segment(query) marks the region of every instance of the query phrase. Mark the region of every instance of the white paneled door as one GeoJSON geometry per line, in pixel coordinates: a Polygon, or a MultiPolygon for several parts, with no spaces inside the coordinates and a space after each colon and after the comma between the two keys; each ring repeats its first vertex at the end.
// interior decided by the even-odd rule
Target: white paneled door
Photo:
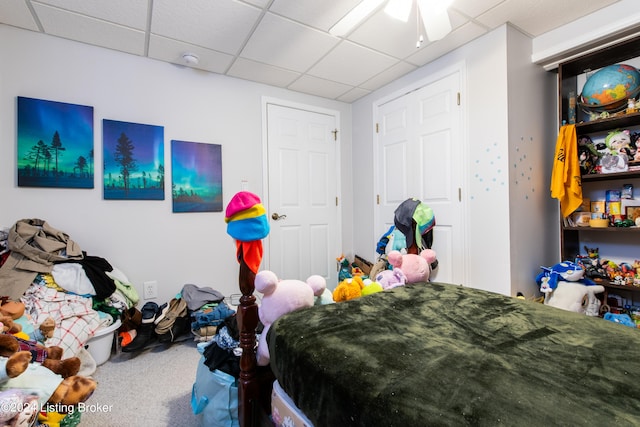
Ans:
{"type": "Polygon", "coordinates": [[[409,198],[419,198],[433,209],[436,219],[433,249],[438,253],[439,268],[433,280],[452,283],[463,283],[464,259],[464,230],[462,193],[462,177],[463,155],[461,123],[462,111],[459,105],[460,81],[459,72],[455,72],[409,93],[378,106],[377,168],[378,172],[377,237],[381,236],[394,222],[394,212],[400,203],[409,198]]]}
{"type": "Polygon", "coordinates": [[[311,275],[317,274],[326,278],[328,287],[334,288],[337,282],[336,259],[340,254],[338,211],[338,197],[339,171],[337,155],[338,140],[337,123],[337,114],[312,111],[267,103],[268,203],[267,209],[271,227],[269,238],[269,267],[280,279],[296,279],[305,280],[311,275]]]}

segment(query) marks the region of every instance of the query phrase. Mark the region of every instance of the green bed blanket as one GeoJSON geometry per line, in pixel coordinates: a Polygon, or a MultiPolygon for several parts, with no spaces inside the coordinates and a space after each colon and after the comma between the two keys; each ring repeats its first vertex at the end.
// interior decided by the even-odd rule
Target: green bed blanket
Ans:
{"type": "Polygon", "coordinates": [[[419,283],[344,302],[305,309],[283,316],[272,325],[268,334],[272,370],[280,384],[297,405],[316,426],[464,426],[569,426],[640,425],[640,330],[536,303],[462,286],[434,283],[419,283]]]}

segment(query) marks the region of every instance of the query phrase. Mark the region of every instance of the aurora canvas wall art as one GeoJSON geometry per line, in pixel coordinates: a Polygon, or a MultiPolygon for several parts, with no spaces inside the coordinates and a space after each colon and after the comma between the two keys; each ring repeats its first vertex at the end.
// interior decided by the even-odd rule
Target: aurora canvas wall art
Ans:
{"type": "Polygon", "coordinates": [[[164,200],[165,181],[164,160],[164,128],[160,126],[134,123],[103,119],[103,145],[104,173],[103,177],[104,199],[149,200],[164,200]]]}
{"type": "Polygon", "coordinates": [[[27,187],[94,188],[94,140],[93,107],[17,96],[17,158],[18,186],[27,187]]]}
{"type": "Polygon", "coordinates": [[[222,168],[221,145],[175,140],[171,140],[172,174],[172,200],[174,213],[195,212],[222,212],[222,168]]]}

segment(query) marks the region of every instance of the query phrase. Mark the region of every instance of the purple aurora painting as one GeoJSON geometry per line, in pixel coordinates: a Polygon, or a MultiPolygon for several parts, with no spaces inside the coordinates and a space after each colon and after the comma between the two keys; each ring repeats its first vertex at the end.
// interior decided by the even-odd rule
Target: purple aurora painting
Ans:
{"type": "Polygon", "coordinates": [[[186,212],[222,212],[222,168],[221,145],[172,140],[172,190],[173,212],[177,213],[186,212]]]}

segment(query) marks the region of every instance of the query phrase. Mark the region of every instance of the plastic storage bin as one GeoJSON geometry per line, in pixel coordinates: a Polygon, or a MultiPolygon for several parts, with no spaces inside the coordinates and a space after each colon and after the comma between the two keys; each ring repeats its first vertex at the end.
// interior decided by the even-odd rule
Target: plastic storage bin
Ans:
{"type": "Polygon", "coordinates": [[[121,322],[119,319],[111,325],[107,327],[99,329],[92,338],[88,340],[86,347],[88,351],[94,359],[97,365],[100,365],[106,362],[110,358],[115,331],[121,326],[121,322]]]}

